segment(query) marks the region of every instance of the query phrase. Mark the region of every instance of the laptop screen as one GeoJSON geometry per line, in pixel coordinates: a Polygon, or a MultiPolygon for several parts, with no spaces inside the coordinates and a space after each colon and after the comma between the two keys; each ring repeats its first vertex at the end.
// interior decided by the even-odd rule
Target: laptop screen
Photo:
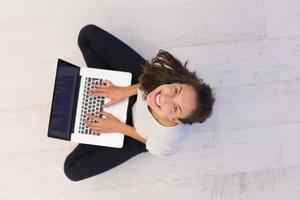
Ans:
{"type": "Polygon", "coordinates": [[[80,68],[76,66],[64,61],[60,59],[58,61],[55,82],[50,115],[48,132],[48,136],[61,139],[70,140],[71,134],[73,127],[74,120],[76,107],[78,87],[79,82],[80,78],[79,74],[80,72],[80,68]]]}

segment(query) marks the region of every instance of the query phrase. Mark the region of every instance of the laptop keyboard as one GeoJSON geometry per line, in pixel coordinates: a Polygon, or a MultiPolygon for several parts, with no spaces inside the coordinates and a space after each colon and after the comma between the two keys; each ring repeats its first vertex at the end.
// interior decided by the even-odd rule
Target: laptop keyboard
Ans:
{"type": "MultiPolygon", "coordinates": [[[[83,121],[87,120],[86,114],[91,114],[98,117],[102,117],[103,116],[99,113],[103,111],[103,109],[102,105],[104,104],[104,97],[99,97],[91,96],[87,94],[91,89],[94,89],[93,85],[103,84],[103,79],[87,77],[86,76],[85,81],[84,92],[81,110],[81,114],[79,128],[79,133],[84,134],[100,135],[99,133],[95,133],[83,123],[85,122],[83,121]]],[[[88,120],[91,122],[96,122],[93,120],[88,120]]]]}

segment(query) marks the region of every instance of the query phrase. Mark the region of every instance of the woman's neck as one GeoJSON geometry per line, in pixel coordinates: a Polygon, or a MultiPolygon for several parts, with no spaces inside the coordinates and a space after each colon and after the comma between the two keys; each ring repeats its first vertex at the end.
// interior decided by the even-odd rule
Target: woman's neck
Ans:
{"type": "Polygon", "coordinates": [[[168,120],[170,119],[165,119],[160,117],[157,115],[156,114],[148,105],[148,109],[156,121],[163,126],[168,127],[170,127],[178,125],[178,123],[168,120]]]}

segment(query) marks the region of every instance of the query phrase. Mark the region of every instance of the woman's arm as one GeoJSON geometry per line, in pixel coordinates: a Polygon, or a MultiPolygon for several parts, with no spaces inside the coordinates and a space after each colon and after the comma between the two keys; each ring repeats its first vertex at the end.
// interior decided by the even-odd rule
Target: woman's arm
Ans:
{"type": "Polygon", "coordinates": [[[107,103],[102,105],[104,106],[102,107],[108,107],[121,101],[134,95],[136,95],[140,86],[140,84],[138,83],[133,85],[127,86],[117,86],[112,83],[108,80],[106,80],[103,82],[107,84],[105,85],[97,85],[96,84],[95,89],[89,91],[88,94],[92,96],[100,97],[104,97],[103,96],[111,100],[107,103]]]}
{"type": "Polygon", "coordinates": [[[132,85],[125,87],[124,86],[126,96],[129,97],[137,94],[138,90],[138,89],[140,85],[139,83],[132,85]]]}
{"type": "Polygon", "coordinates": [[[118,133],[119,132],[123,134],[133,138],[145,144],[146,143],[146,139],[140,136],[137,132],[134,127],[131,126],[124,123],[121,123],[119,127],[118,133]]]}

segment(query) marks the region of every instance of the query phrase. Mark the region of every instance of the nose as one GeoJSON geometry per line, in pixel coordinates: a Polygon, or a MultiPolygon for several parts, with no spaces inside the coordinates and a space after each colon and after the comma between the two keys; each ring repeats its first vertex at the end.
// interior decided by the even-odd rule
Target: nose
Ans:
{"type": "Polygon", "coordinates": [[[163,99],[164,105],[172,105],[172,98],[173,98],[172,94],[165,94],[164,97],[164,101],[163,99]]]}
{"type": "Polygon", "coordinates": [[[165,100],[164,98],[166,104],[168,101],[169,103],[171,96],[170,94],[165,94],[164,96],[165,100]]]}

